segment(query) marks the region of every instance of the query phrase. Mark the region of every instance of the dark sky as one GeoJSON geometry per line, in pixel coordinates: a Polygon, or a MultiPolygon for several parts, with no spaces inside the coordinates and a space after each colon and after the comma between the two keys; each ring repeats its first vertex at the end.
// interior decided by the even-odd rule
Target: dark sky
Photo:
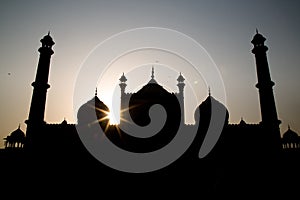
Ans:
{"type": "MultiPolygon", "coordinates": [[[[28,115],[32,91],[31,83],[34,81],[38,58],[39,40],[50,30],[56,44],[53,48],[55,52],[52,59],[50,77],[49,81],[51,86],[48,95],[46,113],[46,121],[50,123],[59,123],[65,118],[70,122],[76,123],[76,116],[73,109],[73,93],[77,75],[81,68],[83,63],[93,49],[104,40],[119,32],[141,27],[159,27],[173,30],[183,33],[197,41],[211,57],[218,69],[223,80],[226,96],[225,103],[230,113],[230,123],[238,123],[242,116],[247,123],[258,123],[260,119],[260,113],[258,101],[258,93],[255,87],[257,81],[254,58],[251,52],[252,46],[250,42],[255,33],[256,27],[267,39],[266,44],[269,48],[268,57],[272,79],[276,83],[274,90],[278,114],[282,121],[281,132],[285,132],[288,123],[296,131],[300,134],[300,108],[299,83],[300,27],[300,3],[296,1],[265,1],[261,0],[245,1],[236,1],[232,0],[224,1],[179,1],[175,0],[153,1],[130,0],[88,1],[32,1],[12,1],[1,2],[0,11],[0,82],[1,103],[0,108],[0,133],[1,139],[18,127],[19,122],[24,131],[26,127],[24,122],[28,115]]],[[[156,69],[157,81],[171,89],[176,89],[172,84],[168,85],[164,72],[156,69]]],[[[106,104],[111,105],[109,98],[99,86],[99,96],[106,104]]],[[[187,112],[187,118],[191,123],[194,108],[192,102],[187,112]]],[[[200,96],[200,104],[207,95],[207,85],[203,86],[200,96]]],[[[139,72],[141,76],[150,77],[150,68],[139,72]]],[[[82,101],[86,101],[92,97],[94,88],[90,88],[90,96],[83,97],[82,101]]],[[[123,62],[124,66],[131,65],[132,60],[139,59],[135,54],[128,63],[123,62]]],[[[165,63],[162,54],[158,65],[164,66],[171,63],[165,63]]],[[[118,79],[111,78],[112,88],[118,83],[118,79]]],[[[149,56],[155,62],[155,56],[160,57],[154,53],[149,56]]],[[[123,72],[129,73],[129,68],[123,67],[123,72]]],[[[137,88],[133,83],[127,90],[137,88]]],[[[188,77],[190,72],[181,71],[188,77]]],[[[212,95],[217,89],[212,87],[212,95]]],[[[116,71],[116,77],[122,74],[116,71]]],[[[187,91],[185,96],[192,96],[187,91]]],[[[137,77],[128,75],[131,79],[137,77]]],[[[195,79],[189,81],[195,84],[195,79]]]]}

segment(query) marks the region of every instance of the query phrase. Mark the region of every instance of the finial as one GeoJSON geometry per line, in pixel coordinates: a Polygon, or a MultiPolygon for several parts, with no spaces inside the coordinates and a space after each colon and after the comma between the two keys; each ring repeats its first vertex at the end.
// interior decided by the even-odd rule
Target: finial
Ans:
{"type": "Polygon", "coordinates": [[[97,96],[97,88],[96,86],[95,92],[95,96],[97,96]]]}
{"type": "Polygon", "coordinates": [[[211,90],[209,86],[208,89],[208,95],[211,96],[211,90]]]}
{"type": "Polygon", "coordinates": [[[288,128],[290,131],[290,125],[288,123],[288,128]]]}
{"type": "Polygon", "coordinates": [[[258,29],[256,27],[256,34],[258,34],[258,29]]]}
{"type": "Polygon", "coordinates": [[[20,122],[18,128],[19,130],[20,128],[20,122]]]}
{"type": "Polygon", "coordinates": [[[48,32],[48,36],[50,36],[50,29],[48,32]]]}
{"type": "Polygon", "coordinates": [[[120,82],[124,83],[128,80],[127,79],[124,74],[124,71],[123,73],[119,80],[120,80],[120,82]]]}
{"type": "Polygon", "coordinates": [[[151,78],[154,79],[154,67],[152,65],[152,73],[151,78]]]}
{"type": "Polygon", "coordinates": [[[180,71],[180,74],[177,79],[177,81],[182,83],[182,81],[183,83],[185,79],[184,78],[181,73],[180,71]]]}

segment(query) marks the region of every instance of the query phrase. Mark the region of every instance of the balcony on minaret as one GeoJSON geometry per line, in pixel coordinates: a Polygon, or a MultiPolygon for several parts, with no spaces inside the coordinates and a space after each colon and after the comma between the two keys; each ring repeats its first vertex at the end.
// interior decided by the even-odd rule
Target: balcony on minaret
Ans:
{"type": "Polygon", "coordinates": [[[258,30],[256,30],[256,33],[251,42],[254,46],[253,50],[252,48],[252,53],[256,54],[257,53],[260,51],[266,52],[268,49],[269,48],[265,46],[264,43],[266,40],[266,38],[262,35],[259,33],[258,34],[258,30]]]}
{"type": "Polygon", "coordinates": [[[42,48],[41,46],[38,50],[41,54],[42,55],[46,55],[44,56],[51,55],[55,52],[52,49],[52,47],[55,43],[50,35],[50,32],[48,32],[48,34],[41,39],[40,41],[42,44],[42,48]]]}
{"type": "Polygon", "coordinates": [[[50,30],[47,35],[43,37],[40,41],[42,43],[42,47],[46,47],[51,49],[52,47],[55,43],[50,35],[50,30]]]}

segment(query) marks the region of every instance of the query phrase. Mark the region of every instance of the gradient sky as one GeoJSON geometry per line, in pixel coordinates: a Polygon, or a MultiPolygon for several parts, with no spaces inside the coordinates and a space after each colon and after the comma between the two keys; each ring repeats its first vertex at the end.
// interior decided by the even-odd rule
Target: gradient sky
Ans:
{"type": "MultiPolygon", "coordinates": [[[[125,30],[143,27],[161,27],[175,30],[183,33],[194,39],[206,49],[219,69],[224,82],[226,97],[226,105],[229,111],[231,123],[238,123],[242,117],[246,122],[257,123],[261,120],[258,99],[258,93],[255,85],[257,81],[254,57],[251,52],[252,46],[250,42],[255,33],[256,27],[267,39],[266,44],[269,48],[268,57],[272,79],[275,83],[274,91],[278,115],[282,121],[281,132],[286,131],[288,123],[295,132],[300,133],[300,97],[299,93],[300,83],[299,57],[300,53],[300,4],[297,0],[283,1],[265,1],[261,0],[245,1],[217,1],[213,0],[201,1],[181,1],[175,0],[153,1],[134,0],[84,1],[55,1],[12,1],[2,1],[0,8],[0,90],[1,97],[0,114],[0,138],[5,137],[21,124],[21,128],[24,132],[27,128],[24,122],[28,116],[32,91],[31,84],[34,80],[39,55],[37,50],[40,46],[39,40],[50,30],[53,38],[56,43],[53,48],[55,53],[52,57],[49,82],[52,87],[48,90],[48,94],[45,118],[48,123],[60,123],[64,118],[71,123],[76,123],[76,117],[73,111],[73,93],[77,75],[82,64],[93,48],[101,42],[111,36],[125,30]]],[[[159,70],[157,70],[157,80],[173,90],[172,86],[163,81],[166,77],[159,78],[159,70]]],[[[99,88],[98,96],[106,103],[105,91],[99,88]]],[[[199,104],[207,96],[207,90],[203,89],[201,98],[199,104]]],[[[92,99],[94,88],[90,88],[92,93],[83,100],[92,99]]],[[[150,68],[145,75],[150,78],[150,68]]],[[[155,55],[151,55],[154,59],[150,62],[155,62],[155,55]]],[[[131,85],[132,89],[139,86],[131,85]]],[[[119,80],[110,80],[115,83],[119,80]]],[[[4,142],[0,142],[1,148],[4,142]]]]}

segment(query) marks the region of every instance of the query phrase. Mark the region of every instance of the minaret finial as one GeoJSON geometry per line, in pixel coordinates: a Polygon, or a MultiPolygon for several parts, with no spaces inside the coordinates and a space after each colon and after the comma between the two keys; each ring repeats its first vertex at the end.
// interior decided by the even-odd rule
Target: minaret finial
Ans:
{"type": "Polygon", "coordinates": [[[154,66],[152,66],[152,73],[151,78],[154,79],[154,66]]]}
{"type": "Polygon", "coordinates": [[[97,88],[96,86],[95,92],[95,96],[97,96],[97,88]]]}
{"type": "Polygon", "coordinates": [[[157,84],[156,80],[153,78],[155,77],[154,74],[154,67],[152,64],[152,68],[151,79],[148,83],[155,84],[157,84]]]}
{"type": "Polygon", "coordinates": [[[20,128],[20,122],[18,128],[19,130],[20,128]]]}
{"type": "Polygon", "coordinates": [[[211,90],[209,85],[208,90],[208,95],[211,96],[211,90]]]}
{"type": "Polygon", "coordinates": [[[256,34],[258,34],[258,29],[256,27],[256,34]]]}
{"type": "Polygon", "coordinates": [[[290,125],[288,123],[288,128],[290,131],[290,125]]]}
{"type": "Polygon", "coordinates": [[[48,32],[48,36],[50,36],[50,29],[48,32]]]}

